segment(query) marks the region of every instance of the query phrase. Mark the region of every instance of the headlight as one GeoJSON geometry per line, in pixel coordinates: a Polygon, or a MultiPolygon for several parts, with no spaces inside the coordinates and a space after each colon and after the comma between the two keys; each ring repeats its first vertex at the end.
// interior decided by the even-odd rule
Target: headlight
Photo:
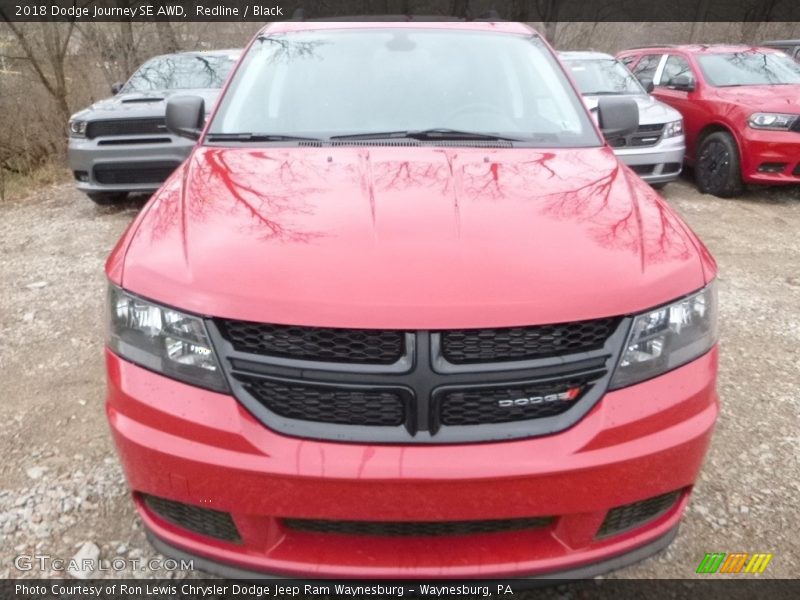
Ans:
{"type": "Polygon", "coordinates": [[[777,130],[789,130],[798,118],[797,114],[771,113],[753,113],[748,119],[748,124],[751,128],[777,130]]]}
{"type": "Polygon", "coordinates": [[[703,290],[663,307],[636,316],[618,366],[611,383],[611,388],[621,388],[659,375],[691,361],[707,352],[717,340],[717,307],[716,286],[713,282],[703,290]]]}
{"type": "Polygon", "coordinates": [[[675,121],[667,123],[665,126],[663,135],[665,138],[681,136],[684,132],[683,127],[683,121],[684,120],[680,119],[675,121]]]}
{"type": "Polygon", "coordinates": [[[191,384],[217,391],[224,391],[228,389],[209,339],[202,319],[147,301],[110,284],[108,296],[109,327],[108,344],[113,351],[122,357],[145,368],[191,384]]]}
{"type": "Polygon", "coordinates": [[[87,122],[79,120],[70,120],[68,124],[68,132],[71,137],[86,137],[87,122]]]}

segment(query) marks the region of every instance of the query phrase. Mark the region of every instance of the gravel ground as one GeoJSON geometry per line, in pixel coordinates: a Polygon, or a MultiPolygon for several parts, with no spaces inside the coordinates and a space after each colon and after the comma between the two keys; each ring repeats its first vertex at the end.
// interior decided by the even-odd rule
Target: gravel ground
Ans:
{"type": "MultiPolygon", "coordinates": [[[[0,204],[0,391],[0,456],[0,578],[65,576],[63,571],[48,567],[17,570],[14,556],[38,554],[67,560],[78,552],[110,561],[116,557],[146,559],[157,556],[147,542],[130,501],[107,429],[103,409],[104,377],[101,350],[103,334],[104,260],[115,241],[142,205],[142,198],[114,208],[98,208],[67,184],[50,187],[20,202],[0,204]]],[[[677,541],[661,555],[617,572],[614,577],[691,577],[705,552],[771,552],[775,555],[764,577],[794,577],[800,564],[800,537],[796,535],[800,489],[800,367],[800,190],[754,190],[734,201],[699,194],[691,183],[683,181],[668,185],[664,194],[705,241],[720,263],[720,293],[722,320],[721,394],[724,407],[711,450],[677,541]]],[[[193,573],[132,569],[131,564],[116,577],[186,577],[193,573]]]]}

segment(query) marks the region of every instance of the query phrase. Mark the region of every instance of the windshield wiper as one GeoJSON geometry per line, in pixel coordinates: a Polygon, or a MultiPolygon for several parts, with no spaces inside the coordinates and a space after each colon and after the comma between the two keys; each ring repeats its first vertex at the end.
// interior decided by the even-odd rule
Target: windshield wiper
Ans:
{"type": "Polygon", "coordinates": [[[520,138],[489,133],[467,131],[445,128],[429,128],[431,129],[378,132],[371,132],[331,136],[330,140],[361,140],[384,139],[413,139],[422,141],[439,140],[453,140],[510,141],[520,142],[525,140],[520,138]]]}
{"type": "Polygon", "coordinates": [[[256,133],[209,133],[207,137],[207,141],[212,142],[262,142],[299,141],[308,141],[319,142],[324,140],[319,138],[278,134],[256,133]]]}

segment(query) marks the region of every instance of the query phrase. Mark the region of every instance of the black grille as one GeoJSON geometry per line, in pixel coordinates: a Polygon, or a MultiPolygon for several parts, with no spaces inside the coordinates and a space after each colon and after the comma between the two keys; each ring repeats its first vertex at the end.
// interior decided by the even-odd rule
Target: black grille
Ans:
{"type": "Polygon", "coordinates": [[[210,537],[230,542],[239,543],[241,539],[237,529],[229,513],[209,509],[186,504],[153,496],[144,495],[143,499],[149,509],[163,519],[168,522],[193,532],[210,537]]]}
{"type": "Polygon", "coordinates": [[[606,537],[619,534],[641,526],[661,515],[668,511],[680,497],[681,491],[679,490],[630,504],[618,507],[609,511],[596,537],[606,537]]]}
{"type": "Polygon", "coordinates": [[[154,162],[150,163],[108,163],[100,164],[94,167],[94,177],[97,182],[103,184],[143,184],[147,183],[160,184],[180,165],[176,162],[154,162]]]}
{"type": "Polygon", "coordinates": [[[409,331],[327,328],[267,324],[223,319],[208,320],[208,330],[237,399],[261,422],[278,432],[303,438],[392,444],[419,443],[448,444],[525,438],[556,433],[577,422],[602,397],[624,340],[629,320],[617,317],[564,324],[508,328],[432,331],[409,331]]]}
{"type": "Polygon", "coordinates": [[[104,120],[92,121],[87,124],[86,133],[87,138],[92,138],[108,136],[163,135],[167,133],[165,122],[165,118],[146,118],[148,119],[112,120],[104,120]]]}
{"type": "Polygon", "coordinates": [[[217,324],[223,337],[229,341],[237,351],[274,356],[309,360],[371,364],[391,364],[397,362],[405,352],[405,336],[403,332],[394,330],[379,330],[307,327],[267,324],[230,320],[218,320],[217,324]]]}
{"type": "Polygon", "coordinates": [[[522,518],[498,520],[410,522],[339,521],[304,519],[284,519],[283,523],[286,527],[297,531],[354,536],[393,537],[425,537],[458,536],[491,533],[497,533],[544,528],[552,523],[552,518],[548,517],[522,518]]]}
{"type": "Polygon", "coordinates": [[[619,319],[598,319],[564,324],[494,329],[452,330],[441,332],[442,353],[445,359],[454,364],[523,360],[556,356],[578,352],[586,352],[602,348],[619,323],[619,319]]]}
{"type": "Polygon", "coordinates": [[[560,381],[555,384],[512,385],[494,388],[475,388],[442,392],[437,395],[441,423],[445,425],[476,425],[492,423],[500,423],[547,417],[560,414],[571,408],[586,386],[586,381],[560,381]],[[558,398],[560,394],[567,395],[558,398]]]}
{"type": "Polygon", "coordinates": [[[608,143],[613,147],[617,148],[628,147],[646,147],[656,145],[659,141],[665,124],[649,124],[647,125],[640,125],[634,133],[624,137],[611,138],[608,143]]]}
{"type": "Polygon", "coordinates": [[[660,132],[664,129],[664,124],[643,124],[638,126],[637,133],[647,133],[660,132]]]}
{"type": "MultiPolygon", "coordinates": [[[[798,163],[794,169],[792,173],[795,176],[800,176],[800,163],[798,163]]],[[[798,119],[798,122],[800,122],[800,119],[798,119]]]]}
{"type": "Polygon", "coordinates": [[[409,398],[403,390],[356,389],[343,387],[329,387],[282,381],[237,374],[236,378],[243,383],[246,390],[271,411],[286,418],[337,424],[383,426],[396,426],[405,423],[406,405],[409,398]]]}

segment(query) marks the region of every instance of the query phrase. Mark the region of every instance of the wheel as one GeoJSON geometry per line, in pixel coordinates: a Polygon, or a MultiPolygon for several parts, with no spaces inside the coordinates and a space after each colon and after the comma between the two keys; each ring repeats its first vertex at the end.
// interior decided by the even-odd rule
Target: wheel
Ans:
{"type": "Polygon", "coordinates": [[[729,198],[739,195],[743,190],[743,185],[741,177],[739,152],[733,138],[728,132],[717,132],[709,135],[703,139],[699,147],[695,170],[696,181],[700,191],[724,198],[729,198]]]}
{"type": "Polygon", "coordinates": [[[112,205],[124,201],[128,195],[127,192],[92,192],[87,194],[90,200],[91,200],[98,205],[103,206],[112,205]]]}

